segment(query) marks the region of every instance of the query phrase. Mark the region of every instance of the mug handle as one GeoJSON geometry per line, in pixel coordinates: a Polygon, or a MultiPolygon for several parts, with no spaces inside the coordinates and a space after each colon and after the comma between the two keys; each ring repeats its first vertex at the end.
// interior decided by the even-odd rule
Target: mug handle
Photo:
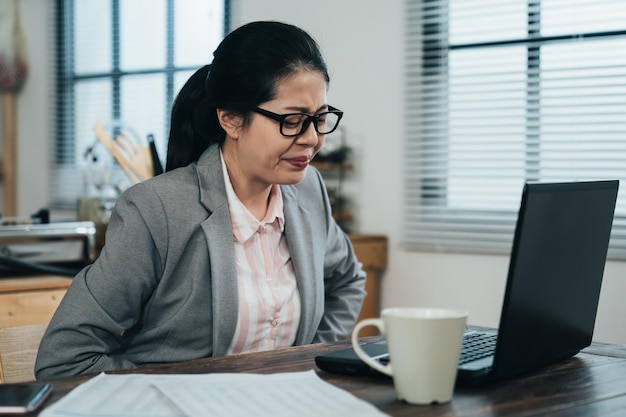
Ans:
{"type": "Polygon", "coordinates": [[[385,332],[383,319],[377,318],[371,318],[369,319],[364,319],[358,323],[353,330],[351,338],[353,348],[358,357],[373,368],[387,375],[392,376],[392,371],[391,362],[387,365],[383,365],[379,362],[374,360],[364,351],[359,343],[358,335],[363,327],[370,326],[377,327],[383,335],[385,332]]]}

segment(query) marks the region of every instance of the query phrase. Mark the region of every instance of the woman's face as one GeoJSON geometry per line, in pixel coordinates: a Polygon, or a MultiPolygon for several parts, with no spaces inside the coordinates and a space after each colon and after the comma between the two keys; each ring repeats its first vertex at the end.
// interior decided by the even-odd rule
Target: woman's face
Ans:
{"type": "MultiPolygon", "coordinates": [[[[272,184],[294,184],[301,181],[310,162],[323,145],[326,136],[317,134],[312,123],[308,126],[307,130],[297,137],[285,137],[280,132],[280,123],[261,114],[252,113],[249,124],[238,131],[238,136],[233,139],[230,156],[235,157],[229,162],[234,162],[236,167],[229,165],[229,175],[238,177],[235,182],[245,181],[248,185],[266,187],[272,184]]],[[[327,101],[327,84],[322,74],[318,71],[300,70],[277,85],[277,95],[275,99],[261,104],[257,107],[277,114],[296,113],[300,112],[311,114],[321,113],[328,110],[327,101]]],[[[225,154],[230,150],[226,143],[225,154]]]]}

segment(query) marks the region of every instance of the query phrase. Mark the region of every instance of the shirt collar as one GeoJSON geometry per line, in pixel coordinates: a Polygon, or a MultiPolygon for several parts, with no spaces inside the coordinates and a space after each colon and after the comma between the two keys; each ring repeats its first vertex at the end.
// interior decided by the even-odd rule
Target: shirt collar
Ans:
{"type": "Polygon", "coordinates": [[[244,205],[236,194],[232,185],[221,150],[220,155],[222,166],[223,175],[225,183],[226,192],[234,238],[238,242],[242,243],[246,241],[256,233],[260,229],[267,225],[277,222],[280,232],[284,232],[284,218],[282,192],[279,186],[275,183],[271,187],[267,212],[263,220],[259,221],[244,205]]]}

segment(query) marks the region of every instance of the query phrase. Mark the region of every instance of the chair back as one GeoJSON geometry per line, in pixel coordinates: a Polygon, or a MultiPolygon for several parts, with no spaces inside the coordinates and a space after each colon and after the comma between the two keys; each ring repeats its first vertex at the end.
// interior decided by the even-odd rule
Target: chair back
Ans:
{"type": "Polygon", "coordinates": [[[35,362],[40,342],[47,327],[47,323],[34,325],[0,328],[0,383],[10,383],[35,381],[34,370],[35,362]]]}

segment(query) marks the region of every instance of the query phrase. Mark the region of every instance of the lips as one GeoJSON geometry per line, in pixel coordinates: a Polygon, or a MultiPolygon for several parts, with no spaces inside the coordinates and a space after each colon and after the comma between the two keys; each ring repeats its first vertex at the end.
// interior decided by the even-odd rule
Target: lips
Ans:
{"type": "Polygon", "coordinates": [[[288,158],[287,160],[290,164],[296,167],[300,168],[304,168],[308,166],[310,160],[308,156],[300,156],[302,157],[288,158]]]}

